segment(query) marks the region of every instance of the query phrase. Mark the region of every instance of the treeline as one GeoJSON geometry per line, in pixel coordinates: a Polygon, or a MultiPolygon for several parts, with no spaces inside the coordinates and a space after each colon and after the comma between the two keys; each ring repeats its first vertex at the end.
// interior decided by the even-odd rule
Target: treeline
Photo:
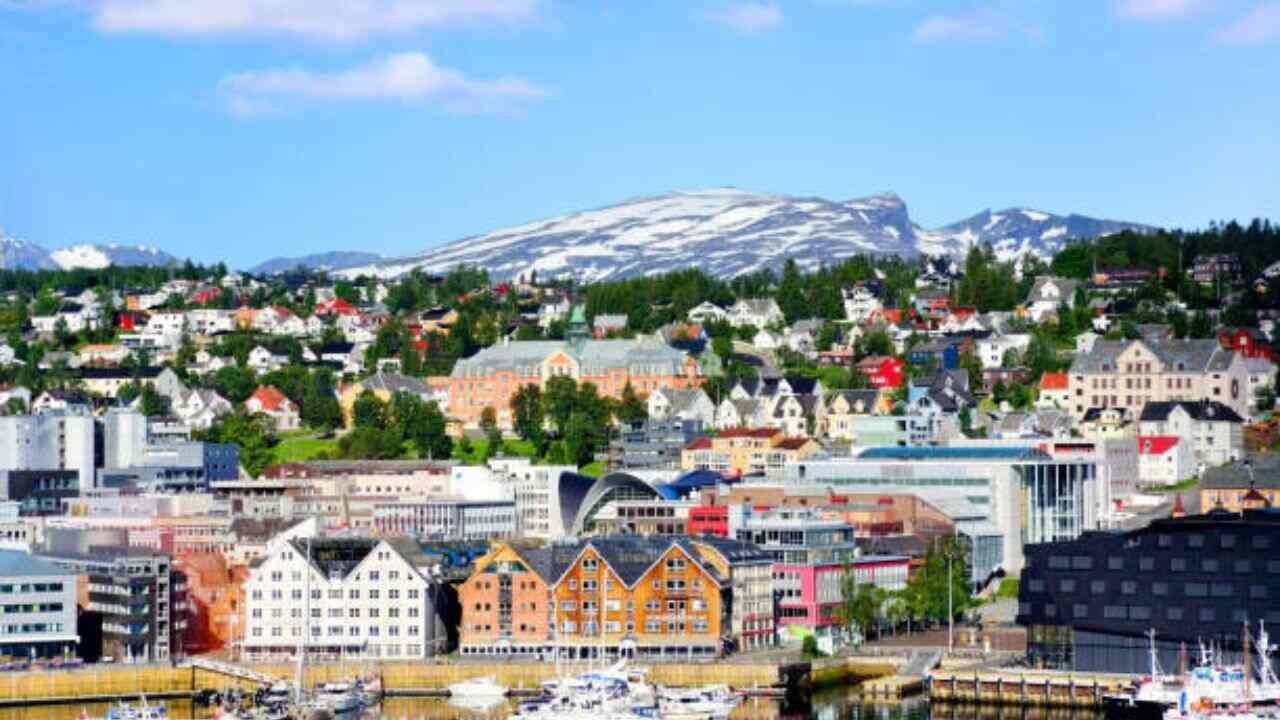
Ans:
{"type": "Polygon", "coordinates": [[[1246,278],[1252,278],[1280,257],[1280,226],[1273,226],[1269,220],[1255,219],[1246,225],[1233,221],[1211,223],[1205,230],[1158,230],[1147,234],[1125,231],[1093,240],[1072,242],[1056,255],[1052,263],[1053,273],[1068,277],[1087,278],[1095,266],[1100,269],[1121,268],[1140,268],[1155,272],[1163,267],[1174,276],[1180,265],[1187,272],[1198,255],[1228,253],[1237,255],[1241,260],[1246,278]]]}
{"type": "Polygon", "coordinates": [[[224,262],[207,266],[195,264],[188,260],[185,264],[169,267],[141,266],[111,266],[99,269],[45,270],[0,269],[0,292],[20,291],[33,296],[43,288],[68,289],[92,289],[100,287],[123,290],[132,288],[152,290],[173,279],[183,279],[195,281],[213,280],[227,274],[228,270],[224,262]]]}

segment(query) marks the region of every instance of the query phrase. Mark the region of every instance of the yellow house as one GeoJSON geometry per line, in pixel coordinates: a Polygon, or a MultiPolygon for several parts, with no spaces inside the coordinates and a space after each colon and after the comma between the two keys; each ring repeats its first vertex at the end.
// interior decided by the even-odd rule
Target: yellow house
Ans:
{"type": "Polygon", "coordinates": [[[351,428],[353,420],[353,411],[355,402],[366,390],[370,391],[384,403],[389,402],[396,393],[403,392],[420,397],[424,400],[431,400],[434,396],[428,384],[422,379],[379,370],[374,374],[357,382],[344,386],[339,393],[339,400],[345,425],[351,428]]]}

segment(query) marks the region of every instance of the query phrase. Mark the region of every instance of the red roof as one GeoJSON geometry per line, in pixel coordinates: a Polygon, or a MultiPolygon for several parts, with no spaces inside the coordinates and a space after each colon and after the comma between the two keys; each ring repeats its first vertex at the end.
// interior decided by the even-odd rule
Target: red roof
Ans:
{"type": "Polygon", "coordinates": [[[1068,389],[1068,372],[1047,372],[1043,374],[1040,383],[1040,390],[1064,390],[1068,389]]]}
{"type": "Polygon", "coordinates": [[[711,438],[704,436],[693,440],[685,449],[690,450],[709,449],[712,447],[711,438]]]}
{"type": "Polygon", "coordinates": [[[1159,436],[1138,436],[1138,448],[1140,454],[1149,455],[1162,455],[1177,445],[1180,439],[1178,436],[1164,435],[1159,436]]]}
{"type": "Polygon", "coordinates": [[[779,441],[775,447],[779,449],[790,450],[796,450],[800,449],[810,441],[808,438],[802,437],[788,437],[779,441]]]}
{"type": "Polygon", "coordinates": [[[767,439],[783,432],[778,428],[759,428],[755,429],[739,427],[737,428],[730,428],[723,430],[718,433],[718,438],[754,438],[767,439]]]}
{"type": "Polygon", "coordinates": [[[276,412],[287,399],[278,389],[273,386],[259,386],[254,392],[248,400],[246,400],[246,406],[252,399],[257,399],[263,411],[270,412],[276,412]]]}

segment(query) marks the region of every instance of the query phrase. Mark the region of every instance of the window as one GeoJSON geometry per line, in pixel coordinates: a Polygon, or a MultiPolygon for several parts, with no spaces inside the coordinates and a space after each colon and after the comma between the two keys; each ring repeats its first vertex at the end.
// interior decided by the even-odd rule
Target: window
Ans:
{"type": "Polygon", "coordinates": [[[1252,538],[1252,545],[1254,549],[1269,549],[1271,545],[1269,536],[1265,535],[1254,535],[1252,538]]]}
{"type": "Polygon", "coordinates": [[[1171,621],[1181,621],[1183,618],[1183,611],[1181,607],[1173,606],[1168,606],[1166,609],[1166,618],[1171,621]]]}
{"type": "Polygon", "coordinates": [[[1110,556],[1108,559],[1108,570],[1124,570],[1124,558],[1121,556],[1110,556]]]}
{"type": "Polygon", "coordinates": [[[1219,572],[1219,563],[1217,559],[1213,558],[1204,558],[1201,562],[1201,569],[1205,572],[1215,573],[1219,572]]]}
{"type": "Polygon", "coordinates": [[[1214,607],[1202,607],[1199,611],[1199,622],[1206,623],[1216,622],[1216,612],[1214,607]]]}
{"type": "Polygon", "coordinates": [[[1139,571],[1154,571],[1154,558],[1149,556],[1139,557],[1139,571]]]}
{"type": "Polygon", "coordinates": [[[1211,595],[1216,598],[1224,598],[1234,596],[1234,585],[1231,583],[1216,582],[1211,585],[1211,595]]]}
{"type": "Polygon", "coordinates": [[[1080,619],[1087,618],[1089,614],[1089,607],[1085,604],[1073,604],[1073,618],[1080,619]]]}
{"type": "Polygon", "coordinates": [[[1034,593],[1039,593],[1044,592],[1045,585],[1043,579],[1033,579],[1028,581],[1028,591],[1034,593]]]}
{"type": "Polygon", "coordinates": [[[1197,533],[1187,535],[1186,544],[1188,548],[1202,548],[1204,545],[1204,535],[1197,533]]]}
{"type": "Polygon", "coordinates": [[[1063,593],[1071,593],[1076,591],[1076,579],[1061,579],[1059,582],[1059,591],[1063,593]]]}
{"type": "Polygon", "coordinates": [[[1234,572],[1238,574],[1252,574],[1252,565],[1251,561],[1247,559],[1233,561],[1233,566],[1234,572]]]}
{"type": "Polygon", "coordinates": [[[1176,557],[1170,559],[1170,570],[1173,572],[1185,572],[1187,567],[1186,559],[1181,557],[1176,557]]]}
{"type": "Polygon", "coordinates": [[[1249,589],[1249,594],[1251,599],[1266,599],[1268,594],[1266,586],[1258,585],[1251,585],[1249,589]]]}
{"type": "Polygon", "coordinates": [[[1073,556],[1071,560],[1071,568],[1074,570],[1089,570],[1093,569],[1093,559],[1088,556],[1073,556]]]}
{"type": "Polygon", "coordinates": [[[1050,569],[1062,570],[1070,568],[1070,560],[1064,556],[1053,555],[1049,557],[1048,564],[1050,569]]]}
{"type": "Polygon", "coordinates": [[[1109,619],[1127,619],[1127,608],[1124,606],[1115,606],[1109,605],[1104,607],[1104,618],[1109,619]]]}
{"type": "Polygon", "coordinates": [[[1204,583],[1193,583],[1189,582],[1184,585],[1184,593],[1186,597],[1197,598],[1203,598],[1208,596],[1208,586],[1204,583]]]}
{"type": "Polygon", "coordinates": [[[595,572],[598,568],[597,560],[593,558],[584,558],[582,562],[582,568],[584,571],[595,572]]]}
{"type": "Polygon", "coordinates": [[[1094,580],[1090,582],[1090,592],[1095,595],[1099,595],[1106,594],[1107,590],[1107,585],[1105,581],[1101,580],[1094,580]]]}
{"type": "Polygon", "coordinates": [[[1169,587],[1167,582],[1153,582],[1151,588],[1152,596],[1168,596],[1169,587]]]}
{"type": "Polygon", "coordinates": [[[1129,618],[1132,620],[1149,620],[1151,617],[1151,610],[1150,606],[1128,606],[1129,618]]]}
{"type": "Polygon", "coordinates": [[[1120,583],[1120,589],[1122,594],[1127,595],[1132,595],[1136,594],[1137,585],[1136,581],[1127,580],[1120,583]]]}
{"type": "Polygon", "coordinates": [[[1227,532],[1220,537],[1220,544],[1222,548],[1234,548],[1236,545],[1236,535],[1227,532]]]}

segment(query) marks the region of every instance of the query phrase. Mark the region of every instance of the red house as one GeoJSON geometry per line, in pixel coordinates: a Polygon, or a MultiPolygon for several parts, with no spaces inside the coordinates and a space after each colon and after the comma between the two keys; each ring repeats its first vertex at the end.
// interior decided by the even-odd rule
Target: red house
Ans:
{"type": "Polygon", "coordinates": [[[193,294],[191,299],[194,304],[205,305],[219,298],[222,293],[222,287],[213,286],[198,290],[193,294]]]}
{"type": "Polygon", "coordinates": [[[1265,358],[1273,362],[1277,362],[1277,352],[1258,329],[1249,327],[1225,327],[1219,331],[1218,338],[1221,345],[1227,349],[1233,349],[1250,358],[1265,358]]]}
{"type": "Polygon", "coordinates": [[[902,359],[888,356],[870,356],[858,362],[858,366],[862,373],[868,377],[871,386],[878,389],[887,388],[897,388],[901,386],[905,375],[905,363],[902,359]]]}
{"type": "Polygon", "coordinates": [[[341,298],[336,297],[327,302],[317,303],[314,310],[314,314],[318,316],[335,315],[347,316],[354,315],[359,311],[353,305],[341,298]]]}

